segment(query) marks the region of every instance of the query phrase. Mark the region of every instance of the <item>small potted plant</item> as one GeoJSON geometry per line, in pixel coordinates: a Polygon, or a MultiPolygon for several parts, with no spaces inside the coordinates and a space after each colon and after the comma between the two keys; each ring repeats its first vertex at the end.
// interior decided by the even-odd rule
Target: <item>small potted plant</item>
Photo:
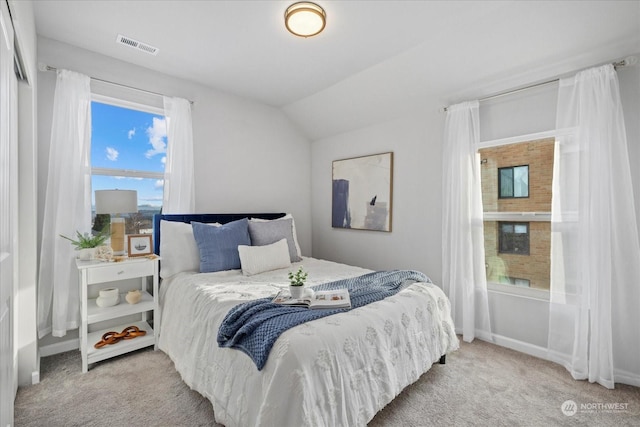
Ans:
{"type": "Polygon", "coordinates": [[[303,270],[303,267],[299,267],[299,269],[295,273],[291,272],[288,273],[288,277],[290,281],[290,285],[289,287],[292,298],[297,299],[301,298],[303,294],[305,282],[309,274],[303,270]]]}
{"type": "Polygon", "coordinates": [[[78,258],[81,260],[88,260],[93,259],[96,248],[104,244],[110,235],[104,230],[95,235],[88,233],[81,234],[79,231],[76,231],[77,238],[75,240],[62,234],[59,236],[70,241],[73,246],[75,246],[77,251],[79,251],[78,258]]]}

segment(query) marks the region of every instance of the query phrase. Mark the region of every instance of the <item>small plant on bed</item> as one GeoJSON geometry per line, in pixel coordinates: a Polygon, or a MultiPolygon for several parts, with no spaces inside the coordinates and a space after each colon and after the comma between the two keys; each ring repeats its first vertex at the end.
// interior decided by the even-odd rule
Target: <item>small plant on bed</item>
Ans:
{"type": "Polygon", "coordinates": [[[309,274],[303,270],[303,267],[299,267],[299,269],[295,273],[291,272],[288,273],[288,277],[290,281],[290,285],[289,289],[293,298],[301,298],[306,280],[309,274]]]}
{"type": "Polygon", "coordinates": [[[303,267],[299,267],[299,268],[295,273],[291,272],[288,273],[288,277],[290,281],[290,285],[293,286],[304,286],[306,280],[308,276],[308,273],[303,270],[303,267]]]}

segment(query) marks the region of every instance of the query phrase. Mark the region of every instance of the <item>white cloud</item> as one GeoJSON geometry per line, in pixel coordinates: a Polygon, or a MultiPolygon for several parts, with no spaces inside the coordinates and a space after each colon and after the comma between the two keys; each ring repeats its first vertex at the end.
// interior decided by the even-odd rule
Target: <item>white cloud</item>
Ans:
{"type": "Polygon", "coordinates": [[[166,153],[166,123],[165,119],[160,119],[154,116],[152,125],[145,130],[149,138],[149,144],[153,147],[145,153],[146,158],[150,158],[157,154],[166,153]]]}
{"type": "Polygon", "coordinates": [[[150,204],[155,205],[162,204],[163,198],[158,196],[156,197],[148,197],[140,196],[138,199],[139,201],[146,202],[150,204]]]}
{"type": "Polygon", "coordinates": [[[163,165],[166,165],[166,156],[163,156],[160,161],[163,165]]]}
{"type": "Polygon", "coordinates": [[[156,189],[162,189],[164,186],[164,180],[161,179],[156,181],[154,187],[156,189]]]}
{"type": "Polygon", "coordinates": [[[119,153],[116,149],[111,147],[108,147],[105,149],[107,158],[112,161],[116,161],[118,157],[119,153]]]}
{"type": "Polygon", "coordinates": [[[135,128],[134,128],[128,131],[128,138],[130,141],[135,134],[135,128]]]}

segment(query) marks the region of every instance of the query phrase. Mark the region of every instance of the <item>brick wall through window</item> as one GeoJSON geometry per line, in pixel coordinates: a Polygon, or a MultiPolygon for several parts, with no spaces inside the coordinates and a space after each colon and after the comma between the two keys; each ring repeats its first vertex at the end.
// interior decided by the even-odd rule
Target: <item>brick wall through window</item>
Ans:
{"type": "MultiPolygon", "coordinates": [[[[551,212],[554,142],[554,138],[538,140],[487,148],[478,151],[482,160],[481,170],[484,211],[501,213],[514,212],[551,212]],[[498,177],[498,169],[521,165],[529,165],[529,197],[521,198],[499,198],[498,177]]],[[[487,278],[489,282],[504,283],[510,281],[502,278],[515,278],[529,280],[529,287],[548,290],[550,273],[550,222],[536,221],[529,222],[529,255],[499,252],[499,224],[505,221],[484,221],[487,278]]]]}

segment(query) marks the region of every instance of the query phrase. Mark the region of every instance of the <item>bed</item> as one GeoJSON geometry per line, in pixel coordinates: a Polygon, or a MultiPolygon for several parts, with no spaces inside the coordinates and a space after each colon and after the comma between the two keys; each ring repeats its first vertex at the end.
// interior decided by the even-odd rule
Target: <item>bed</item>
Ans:
{"type": "MultiPolygon", "coordinates": [[[[171,358],[186,384],[211,401],[216,421],[227,426],[364,426],[406,387],[414,382],[436,362],[444,363],[444,356],[458,347],[448,299],[438,286],[423,282],[413,283],[391,297],[357,308],[308,322],[285,331],[275,342],[261,371],[247,354],[236,349],[219,347],[216,340],[220,325],[230,309],[244,302],[270,297],[288,286],[287,274],[301,266],[309,273],[308,286],[359,276],[371,271],[362,268],[301,256],[295,233],[295,223],[289,214],[155,215],[154,220],[154,243],[157,253],[161,255],[160,322],[159,348],[171,358]],[[257,230],[269,227],[290,230],[292,235],[285,237],[292,261],[286,267],[263,270],[244,271],[253,261],[243,257],[241,268],[200,273],[193,258],[202,248],[202,236],[189,236],[189,222],[230,226],[246,218],[257,230]]],[[[280,241],[254,249],[262,253],[280,241]]]]}

